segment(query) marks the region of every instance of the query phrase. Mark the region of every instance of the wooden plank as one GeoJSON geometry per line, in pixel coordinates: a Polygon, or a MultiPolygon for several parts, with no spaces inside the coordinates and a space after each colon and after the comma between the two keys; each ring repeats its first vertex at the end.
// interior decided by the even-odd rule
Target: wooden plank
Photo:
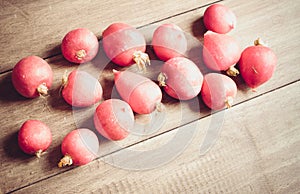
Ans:
{"type": "Polygon", "coordinates": [[[180,0],[172,1],[170,0],[162,2],[158,1],[146,1],[140,0],[128,1],[124,0],[118,1],[86,1],[76,0],[71,3],[67,1],[27,1],[23,0],[17,1],[0,0],[0,43],[2,47],[0,51],[0,72],[9,70],[22,58],[29,55],[37,55],[44,58],[60,53],[60,43],[65,34],[69,31],[76,28],[83,27],[87,28],[94,32],[99,38],[103,29],[113,22],[123,22],[128,23],[134,26],[140,26],[166,18],[204,5],[216,1],[212,0],[202,0],[188,1],[182,4],[180,0]]]}
{"type": "MultiPolygon", "coordinates": [[[[40,182],[18,191],[15,193],[34,193],[38,192],[49,193],[54,191],[65,192],[82,192],[109,193],[120,192],[124,193],[141,192],[164,193],[170,192],[181,193],[286,193],[298,193],[300,182],[299,176],[300,168],[300,138],[299,134],[300,124],[300,99],[296,96],[300,95],[300,81],[251,100],[227,110],[224,114],[220,112],[170,132],[146,141],[126,149],[135,150],[152,150],[171,141],[174,149],[178,143],[174,142],[174,136],[181,131],[196,131],[193,139],[184,151],[175,159],[164,165],[148,170],[140,170],[138,165],[135,170],[128,170],[108,164],[104,161],[120,160],[125,163],[137,164],[141,162],[154,163],[161,159],[160,157],[148,158],[146,152],[142,152],[134,157],[130,155],[124,155],[125,150],[120,151],[82,167],[76,168],[72,170],[40,182]],[[214,116],[224,116],[224,122],[218,139],[214,146],[204,155],[199,155],[199,148],[210,126],[214,116]]],[[[173,150],[165,150],[166,155],[173,150]]]]}
{"type": "MultiPolygon", "coordinates": [[[[1,106],[0,112],[3,116],[1,121],[2,133],[0,137],[1,169],[0,176],[5,178],[1,179],[2,189],[4,193],[33,183],[42,179],[48,178],[63,172],[67,169],[56,169],[56,164],[61,156],[60,151],[60,142],[65,134],[79,125],[90,125],[90,120],[79,121],[75,118],[70,107],[64,103],[62,99],[58,94],[61,78],[65,70],[70,70],[78,66],[72,66],[60,56],[56,56],[47,60],[53,68],[55,76],[54,84],[50,96],[44,99],[26,100],[17,95],[12,86],[10,79],[10,72],[1,75],[0,82],[0,92],[1,106]],[[39,160],[27,156],[21,153],[16,144],[16,135],[19,127],[27,118],[34,118],[43,120],[50,126],[53,131],[54,141],[47,155],[39,160]]],[[[276,44],[271,46],[277,51],[279,61],[276,73],[270,82],[262,87],[255,93],[248,91],[243,83],[239,83],[241,87],[238,96],[236,103],[240,103],[259,95],[295,81],[299,79],[297,65],[296,61],[299,61],[299,56],[292,51],[299,50],[299,44],[294,44],[297,40],[291,43],[290,46],[282,47],[287,38],[296,39],[297,34],[293,33],[289,33],[282,34],[282,28],[268,29],[264,27],[272,24],[266,22],[264,17],[259,17],[248,26],[247,19],[252,15],[252,11],[245,15],[242,10],[252,10],[259,4],[268,7],[267,1],[253,1],[241,4],[238,4],[233,1],[225,1],[226,5],[235,9],[241,22],[240,27],[245,31],[234,31],[236,37],[243,37],[242,44],[247,45],[255,32],[268,32],[272,31],[272,40],[276,40],[276,44]],[[253,29],[254,22],[257,28],[253,29]],[[288,57],[285,53],[289,53],[288,57]]],[[[146,137],[131,137],[124,141],[120,142],[121,146],[128,146],[147,138],[164,132],[204,116],[210,114],[209,110],[205,108],[202,102],[197,99],[180,104],[176,101],[168,97],[164,96],[164,101],[167,107],[167,121],[161,130],[146,137]],[[201,114],[197,109],[199,102],[201,109],[201,114]],[[179,116],[182,120],[178,119],[179,116]]],[[[172,22],[181,26],[185,31],[190,33],[201,39],[201,33],[202,29],[200,19],[203,13],[204,9],[199,9],[162,21],[165,22],[172,22]],[[200,21],[200,28],[197,26],[200,21]]],[[[100,79],[102,84],[105,85],[105,97],[109,98],[113,84],[112,80],[111,69],[117,67],[109,63],[100,79]]],[[[290,25],[300,19],[289,20],[298,14],[295,9],[288,9],[294,5],[290,3],[278,11],[277,9],[269,13],[282,14],[289,10],[283,19],[287,21],[285,30],[290,30],[290,25]]],[[[106,154],[116,150],[114,143],[101,139],[102,154],[106,154]]],[[[104,59],[100,57],[101,63],[96,58],[95,65],[87,65],[89,71],[93,71],[98,72],[99,64],[106,64],[104,59]]],[[[158,71],[157,66],[153,65],[147,75],[152,78],[156,77],[158,71]]],[[[255,14],[262,15],[263,9],[258,9],[255,14]]],[[[199,54],[195,59],[200,64],[199,54]]],[[[91,111],[83,119],[89,118],[91,111]]],[[[300,28],[296,24],[295,29],[300,28]]]]}

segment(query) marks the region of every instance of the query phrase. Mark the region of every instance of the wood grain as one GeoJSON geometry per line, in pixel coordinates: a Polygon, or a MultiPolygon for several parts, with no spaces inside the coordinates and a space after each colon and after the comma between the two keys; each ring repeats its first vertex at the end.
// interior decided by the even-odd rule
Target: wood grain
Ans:
{"type": "MultiPolygon", "coordinates": [[[[63,193],[84,192],[107,193],[113,193],[117,192],[126,193],[152,192],[157,193],[177,192],[192,193],[294,193],[299,192],[300,150],[300,139],[299,135],[300,124],[298,119],[300,115],[300,99],[295,96],[300,96],[300,81],[271,93],[255,98],[226,111],[224,115],[220,112],[214,115],[224,116],[224,121],[220,135],[215,145],[204,155],[199,155],[199,149],[213,118],[210,116],[193,123],[146,141],[142,144],[135,145],[127,149],[135,150],[139,149],[150,150],[159,145],[166,143],[175,134],[183,130],[197,131],[192,141],[183,153],[165,165],[148,170],[126,170],[106,163],[107,158],[99,159],[86,166],[80,167],[35,184],[20,190],[15,193],[23,193],[40,192],[49,193],[54,190],[58,190],[63,193]],[[290,115],[291,111],[296,114],[290,115]],[[266,119],[261,119],[262,115],[266,119]]],[[[113,157],[126,163],[134,163],[138,160],[151,163],[160,158],[147,158],[146,154],[142,154],[137,157],[123,156],[123,150],[106,157],[113,157]]],[[[166,150],[167,153],[173,150],[166,150]]]]}
{"type": "MultiPolygon", "coordinates": [[[[64,135],[71,130],[79,126],[92,126],[90,117],[94,107],[88,110],[76,110],[76,116],[71,108],[65,103],[59,95],[60,82],[65,70],[70,71],[78,66],[73,66],[64,60],[62,56],[58,55],[47,60],[52,67],[55,75],[54,83],[49,97],[30,100],[20,97],[12,87],[10,72],[0,74],[0,101],[1,127],[0,144],[1,166],[0,177],[5,177],[0,180],[1,192],[9,192],[33,184],[32,188],[37,189],[38,185],[42,184],[48,185],[47,180],[53,180],[52,177],[68,178],[72,173],[82,176],[79,183],[73,186],[82,186],[81,190],[85,190],[90,181],[87,175],[99,168],[100,180],[104,182],[103,191],[116,191],[136,189],[136,191],[143,190],[148,185],[147,176],[158,179],[163,183],[163,175],[168,172],[162,167],[157,170],[151,171],[139,182],[138,178],[142,172],[136,174],[133,182],[127,179],[120,183],[105,182],[106,177],[113,176],[106,170],[110,165],[103,164],[101,159],[85,167],[65,169],[56,168],[57,162],[61,156],[60,149],[60,143],[64,135]],[[45,157],[39,160],[21,153],[17,145],[17,132],[21,124],[29,118],[40,119],[49,125],[53,132],[54,141],[45,157]],[[135,182],[142,184],[140,188],[135,187],[135,182]],[[35,183],[45,179],[35,187],[35,183]]],[[[264,102],[274,99],[281,103],[282,93],[273,93],[276,89],[284,87],[299,80],[299,70],[298,66],[299,56],[295,51],[299,50],[298,32],[300,28],[299,23],[299,5],[289,1],[277,1],[273,4],[266,0],[262,1],[257,0],[249,2],[227,1],[223,3],[235,11],[238,17],[238,28],[230,33],[238,39],[243,47],[250,45],[253,39],[261,35],[275,51],[278,57],[278,65],[274,77],[256,92],[249,91],[239,77],[235,80],[239,85],[239,91],[235,104],[239,120],[247,120],[242,118],[245,113],[243,109],[238,107],[250,102],[255,96],[261,98],[267,96],[269,100],[259,101],[261,108],[253,108],[249,110],[253,117],[258,113],[254,110],[268,111],[268,106],[264,106],[264,102]],[[265,18],[266,11],[270,14],[271,21],[265,18]],[[276,24],[273,19],[279,16],[276,24]]],[[[250,155],[244,155],[240,152],[232,153],[231,158],[226,158],[224,154],[235,148],[225,146],[212,157],[206,165],[206,170],[200,173],[192,173],[195,169],[202,168],[194,163],[195,158],[185,155],[180,165],[185,171],[186,177],[190,176],[189,181],[183,181],[179,178],[182,174],[175,174],[170,178],[165,177],[166,183],[157,188],[165,189],[164,185],[168,186],[170,192],[183,189],[192,190],[198,187],[205,187],[205,182],[198,182],[198,178],[216,183],[206,188],[208,193],[220,189],[225,192],[230,190],[229,186],[236,185],[237,188],[249,182],[247,175],[242,179],[236,178],[252,169],[255,173],[245,191],[259,192],[280,190],[285,185],[279,185],[281,178],[286,182],[291,181],[286,191],[293,191],[297,189],[296,181],[290,177],[284,176],[288,173],[296,172],[299,167],[294,165],[296,149],[289,149],[290,144],[281,144],[282,148],[290,151],[293,156],[281,152],[283,158],[287,157],[285,164],[291,168],[285,168],[281,162],[275,159],[276,154],[270,158],[269,164],[261,165],[257,155],[249,147],[251,140],[244,141],[238,146],[249,151],[250,155]],[[233,165],[229,169],[219,165],[219,179],[215,180],[216,175],[211,176],[216,164],[215,157],[222,161],[222,156],[227,163],[231,160],[237,161],[253,156],[251,165],[248,169],[249,162],[241,163],[237,170],[233,165]],[[267,169],[277,176],[266,179],[258,171],[274,163],[275,167],[267,169]],[[232,169],[236,169],[235,176],[225,184],[226,176],[232,169]],[[195,164],[190,167],[183,167],[190,163],[195,164]],[[272,182],[279,183],[272,187],[272,182]]],[[[132,136],[118,144],[110,142],[99,136],[102,149],[100,155],[105,155],[113,152],[121,148],[136,144],[136,149],[143,145],[144,140],[156,136],[161,139],[157,142],[163,142],[170,139],[171,135],[161,135],[175,133],[173,129],[209,115],[210,111],[205,107],[200,99],[195,99],[187,102],[181,103],[164,95],[164,102],[167,109],[167,119],[165,125],[159,130],[147,136],[141,137],[132,136]],[[199,114],[199,104],[201,110],[199,114]]],[[[205,30],[200,20],[205,8],[199,8],[164,20],[155,24],[171,22],[177,24],[190,34],[202,41],[203,34],[205,30]]],[[[105,99],[110,98],[113,91],[113,78],[111,72],[111,68],[120,68],[108,62],[104,54],[100,52],[98,57],[91,64],[81,65],[79,67],[97,75],[99,68],[105,68],[99,78],[105,90],[105,99]]],[[[201,46],[195,46],[189,54],[199,66],[203,72],[207,72],[201,61],[201,46]]],[[[256,134],[252,140],[263,142],[260,149],[272,151],[264,134],[256,134]]],[[[153,79],[157,76],[159,64],[154,63],[146,75],[153,79]]],[[[136,26],[156,21],[156,17],[149,19],[144,20],[143,16],[135,22],[136,26]]],[[[115,169],[113,174],[117,177],[128,176],[132,171],[126,172],[115,169]]],[[[297,127],[299,123],[288,118],[289,128],[297,127]]],[[[296,112],[292,107],[285,109],[285,103],[282,104],[282,111],[290,111],[293,116],[296,112]]],[[[276,141],[285,142],[288,137],[282,136],[276,136],[276,141]]],[[[297,88],[289,93],[291,98],[298,95],[297,88]]],[[[208,124],[210,118],[203,118],[199,121],[208,124]]],[[[267,128],[272,125],[271,121],[262,124],[267,128]]],[[[272,121],[279,116],[269,116],[272,121]]],[[[286,112],[278,112],[281,114],[288,117],[286,112]]],[[[262,113],[257,119],[266,117],[262,113]]],[[[20,4],[21,8],[31,5],[20,4]]],[[[253,130],[261,127],[258,123],[253,130]]],[[[132,21],[130,13],[127,21],[132,21]]],[[[152,185],[149,189],[155,189],[156,185],[152,185]]],[[[253,126],[250,120],[247,126],[253,126]]],[[[57,189],[62,189],[60,185],[56,185],[57,189]]],[[[141,30],[151,27],[146,25],[141,30]]],[[[124,5],[127,9],[130,3],[124,5]]],[[[41,46],[37,51],[43,51],[41,46]]],[[[62,5],[58,1],[56,6],[62,5]]],[[[99,188],[94,185],[93,189],[99,188]]],[[[299,141],[296,136],[294,140],[299,141]]],[[[183,127],[184,130],[190,127],[183,127]]]]}
{"type": "Polygon", "coordinates": [[[216,2],[213,0],[202,0],[188,1],[182,4],[180,0],[174,1],[168,0],[163,2],[155,1],[146,1],[140,0],[128,1],[124,0],[116,1],[83,1],[79,0],[71,1],[45,1],[47,0],[36,1],[32,0],[28,1],[23,0],[17,1],[0,0],[0,5],[0,43],[2,47],[0,51],[0,72],[8,71],[22,58],[29,55],[37,55],[44,58],[60,53],[60,44],[62,39],[66,33],[73,29],[81,27],[88,28],[99,37],[104,29],[112,22],[123,22],[128,23],[134,26],[141,26],[184,12],[200,7],[209,3],[216,2]]]}

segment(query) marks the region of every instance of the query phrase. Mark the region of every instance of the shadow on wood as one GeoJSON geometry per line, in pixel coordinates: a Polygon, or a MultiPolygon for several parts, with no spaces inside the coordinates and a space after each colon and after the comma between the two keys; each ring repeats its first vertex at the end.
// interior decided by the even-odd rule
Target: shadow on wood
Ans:
{"type": "Polygon", "coordinates": [[[204,25],[203,18],[204,17],[202,17],[198,19],[194,21],[193,20],[192,27],[192,32],[194,36],[202,42],[203,42],[203,39],[204,35],[207,31],[207,30],[204,25]]]}
{"type": "Polygon", "coordinates": [[[28,101],[32,99],[28,99],[20,95],[15,89],[12,83],[11,79],[11,73],[7,73],[7,74],[2,76],[0,80],[0,100],[4,102],[11,102],[24,101],[28,101]]]}
{"type": "Polygon", "coordinates": [[[20,148],[18,145],[18,132],[19,131],[15,132],[6,136],[4,139],[3,147],[6,154],[8,156],[14,160],[24,160],[29,159],[37,156],[32,156],[24,153],[20,148]]]}

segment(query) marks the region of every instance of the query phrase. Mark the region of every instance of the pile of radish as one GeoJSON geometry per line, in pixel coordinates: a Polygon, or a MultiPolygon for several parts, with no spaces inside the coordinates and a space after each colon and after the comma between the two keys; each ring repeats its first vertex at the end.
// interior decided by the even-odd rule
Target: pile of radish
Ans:
{"type": "MultiPolygon", "coordinates": [[[[215,4],[207,7],[203,17],[204,24],[208,31],[204,34],[204,38],[202,55],[204,64],[214,72],[203,75],[198,66],[191,60],[185,57],[188,45],[184,32],[176,24],[164,24],[157,27],[153,34],[151,45],[156,56],[164,62],[157,76],[157,80],[153,81],[143,75],[125,70],[126,67],[135,64],[141,69],[145,70],[146,66],[151,64],[146,49],[146,41],[142,33],[135,28],[125,23],[114,23],[110,25],[103,31],[102,38],[103,49],[110,60],[117,65],[122,66],[123,70],[112,70],[110,74],[114,76],[114,82],[121,99],[103,99],[103,89],[98,79],[87,72],[79,70],[75,70],[64,76],[60,94],[67,104],[81,108],[95,106],[93,120],[96,131],[104,137],[113,141],[122,140],[129,136],[135,122],[135,114],[150,114],[155,111],[162,111],[163,89],[167,95],[178,100],[189,100],[200,96],[206,106],[213,110],[220,110],[231,107],[237,94],[237,84],[228,76],[236,76],[241,75],[247,85],[254,90],[271,78],[275,70],[277,59],[273,51],[262,43],[261,39],[255,40],[254,45],[242,50],[236,40],[231,36],[226,34],[236,27],[237,20],[235,14],[228,8],[220,4],[215,4]]],[[[49,64],[41,58],[36,56],[29,56],[20,60],[15,66],[12,73],[12,83],[18,93],[27,98],[34,98],[47,95],[53,80],[53,73],[49,64]]],[[[63,157],[58,163],[59,167],[71,165],[85,165],[96,158],[99,147],[98,137],[92,130],[85,128],[79,128],[68,133],[62,141],[61,150],[63,157]]],[[[97,37],[89,30],[84,28],[80,28],[71,31],[65,35],[60,46],[65,59],[73,63],[85,63],[94,59],[98,52],[99,44],[97,37]]],[[[41,121],[35,120],[28,120],[21,126],[18,136],[18,144],[25,153],[40,157],[49,147],[52,141],[51,129],[41,121]]]]}

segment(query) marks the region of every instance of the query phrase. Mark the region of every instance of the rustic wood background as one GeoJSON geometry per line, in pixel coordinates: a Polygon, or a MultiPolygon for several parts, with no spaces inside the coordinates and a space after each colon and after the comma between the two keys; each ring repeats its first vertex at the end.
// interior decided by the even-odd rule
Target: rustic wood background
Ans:
{"type": "MultiPolygon", "coordinates": [[[[106,193],[139,193],[143,192],[164,193],[300,193],[300,70],[299,66],[300,56],[300,5],[299,1],[261,0],[244,1],[240,0],[227,0],[223,1],[205,0],[179,1],[181,0],[147,1],[140,0],[126,1],[82,1],[78,0],[70,1],[22,0],[16,1],[0,0],[0,110],[1,117],[0,152],[1,156],[0,183],[1,193],[81,193],[85,192],[106,193]],[[146,136],[131,136],[117,145],[100,137],[100,158],[82,167],[57,168],[57,163],[61,157],[60,144],[63,138],[69,131],[81,126],[92,128],[90,118],[95,107],[82,110],[74,110],[66,104],[59,94],[61,78],[65,72],[79,67],[66,61],[60,53],[60,43],[66,32],[79,27],[86,27],[95,33],[100,41],[102,31],[112,22],[124,22],[137,27],[142,31],[147,31],[162,23],[173,23],[179,25],[186,33],[199,40],[199,44],[193,45],[190,56],[199,66],[203,73],[207,72],[201,61],[201,44],[205,30],[202,20],[204,11],[210,3],[220,2],[233,10],[238,18],[237,28],[229,33],[240,42],[242,48],[249,46],[258,37],[264,39],[277,55],[278,63],[275,73],[271,80],[254,92],[247,88],[239,76],[235,80],[240,87],[233,108],[213,113],[204,105],[200,98],[181,103],[164,95],[163,102],[166,108],[166,120],[161,128],[146,136]],[[49,97],[35,99],[26,99],[17,94],[11,83],[11,72],[15,64],[23,57],[35,54],[46,59],[53,69],[55,77],[49,97]],[[53,134],[53,142],[47,153],[40,159],[23,154],[17,146],[17,133],[22,123],[28,119],[40,119],[50,126],[53,134]],[[147,170],[131,170],[116,166],[121,163],[128,166],[132,163],[145,162],[156,164],[160,158],[168,157],[167,153],[151,159],[144,155],[127,155],[127,150],[148,150],[162,146],[176,135],[181,133],[188,138],[192,133],[192,138],[181,154],[164,164],[147,170]],[[216,122],[215,118],[222,118],[221,129],[216,142],[206,154],[200,155],[200,146],[212,122],[216,122]]],[[[112,68],[121,69],[115,65],[110,63],[101,49],[98,56],[92,63],[79,66],[92,72],[105,67],[99,79],[105,91],[105,100],[114,94],[112,68]]],[[[145,75],[154,79],[158,73],[160,64],[153,64],[145,75]]],[[[169,149],[168,153],[177,152],[175,147],[169,149]]],[[[149,47],[150,58],[156,58],[149,47]]],[[[143,121],[142,117],[137,117],[137,121],[143,121]]]]}

